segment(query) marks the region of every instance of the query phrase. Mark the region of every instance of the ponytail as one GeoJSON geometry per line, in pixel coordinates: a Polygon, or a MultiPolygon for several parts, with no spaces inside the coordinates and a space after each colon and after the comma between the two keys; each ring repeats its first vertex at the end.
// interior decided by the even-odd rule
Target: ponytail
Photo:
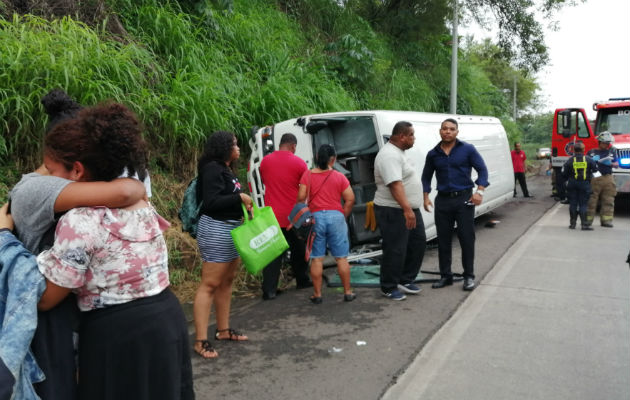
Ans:
{"type": "Polygon", "coordinates": [[[329,162],[332,157],[336,157],[336,153],[334,147],[329,144],[325,144],[321,146],[318,151],[316,163],[317,167],[324,170],[328,169],[329,162]]]}

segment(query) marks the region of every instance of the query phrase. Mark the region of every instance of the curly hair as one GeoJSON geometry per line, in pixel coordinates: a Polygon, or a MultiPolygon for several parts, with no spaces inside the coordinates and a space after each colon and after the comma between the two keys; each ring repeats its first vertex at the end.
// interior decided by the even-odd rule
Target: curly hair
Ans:
{"type": "Polygon", "coordinates": [[[74,117],[83,107],[73,99],[64,91],[59,89],[52,90],[42,97],[41,102],[45,111],[48,115],[48,122],[46,131],[49,132],[58,124],[66,119],[74,117]]]}
{"type": "Polygon", "coordinates": [[[141,126],[136,115],[125,106],[118,103],[107,103],[83,109],[74,118],[66,120],[55,126],[45,139],[45,154],[70,169],[75,161],[81,162],[88,171],[88,179],[93,180],[110,181],[121,175],[126,167],[130,175],[137,173],[141,181],[145,178],[147,161],[147,146],[141,134],[141,126]]]}
{"type": "MultiPolygon", "coordinates": [[[[211,161],[215,161],[222,163],[229,161],[234,144],[235,134],[227,131],[216,131],[210,135],[206,141],[204,148],[204,151],[198,163],[198,172],[200,173],[204,165],[211,161]]],[[[233,170],[234,165],[231,166],[233,170]]]]}

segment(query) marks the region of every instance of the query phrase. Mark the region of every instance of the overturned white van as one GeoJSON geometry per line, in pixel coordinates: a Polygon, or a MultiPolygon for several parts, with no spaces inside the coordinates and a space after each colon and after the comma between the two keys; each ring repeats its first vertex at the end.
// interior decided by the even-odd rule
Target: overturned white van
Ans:
{"type": "MultiPolygon", "coordinates": [[[[483,203],[476,208],[476,216],[487,213],[512,199],[514,187],[514,178],[509,146],[506,133],[499,119],[493,117],[395,111],[351,111],[303,116],[261,128],[252,128],[252,136],[249,143],[252,151],[248,167],[247,177],[252,197],[260,207],[264,205],[264,186],[260,180],[259,168],[262,158],[278,148],[281,136],[285,133],[293,133],[299,142],[295,154],[305,160],[309,168],[313,168],[317,149],[323,144],[332,144],[337,152],[336,169],[348,177],[356,197],[356,203],[348,220],[352,251],[349,260],[380,255],[378,244],[381,235],[378,229],[372,231],[365,227],[366,203],[373,200],[376,188],[374,177],[374,162],[377,152],[387,141],[397,121],[409,121],[415,129],[415,145],[406,152],[421,174],[427,153],[440,141],[439,130],[441,122],[447,118],[454,118],[459,124],[458,138],[474,145],[480,153],[488,168],[490,185],[485,191],[483,203]]],[[[428,213],[421,209],[426,231],[427,240],[435,238],[436,234],[433,213],[428,213]]],[[[431,195],[432,201],[436,193],[434,177],[431,195]]]]}

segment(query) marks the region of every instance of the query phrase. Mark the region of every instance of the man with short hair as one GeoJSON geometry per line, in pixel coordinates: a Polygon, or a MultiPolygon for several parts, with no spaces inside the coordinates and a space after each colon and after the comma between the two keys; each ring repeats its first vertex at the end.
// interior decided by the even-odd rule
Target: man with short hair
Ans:
{"type": "MultiPolygon", "coordinates": [[[[293,207],[296,203],[300,178],[307,169],[305,161],[295,155],[297,144],[297,138],[292,133],[285,133],[281,138],[278,150],[264,157],[260,166],[261,179],[265,187],[265,204],[271,207],[277,219],[283,233],[289,245],[291,267],[296,280],[297,289],[312,287],[307,271],[308,266],[305,257],[305,243],[298,238],[294,229],[287,229],[289,225],[288,217],[293,207]]],[[[277,288],[283,256],[282,254],[263,269],[262,295],[264,300],[270,300],[275,298],[278,292],[277,288]]]]}
{"type": "Polygon", "coordinates": [[[513,197],[516,197],[516,182],[518,181],[522,191],[523,197],[528,198],[533,197],[530,196],[527,188],[525,170],[525,162],[527,158],[525,152],[521,150],[521,146],[520,142],[514,142],[514,150],[511,151],[511,155],[513,166],[515,181],[514,193],[513,197]]]}
{"type": "Polygon", "coordinates": [[[457,233],[462,253],[462,262],[464,270],[464,281],[463,290],[470,291],[475,288],[474,275],[474,247],[475,241],[474,218],[474,207],[482,203],[485,188],[489,186],[487,169],[483,159],[473,145],[457,139],[458,132],[458,124],[455,119],[449,118],[442,122],[440,130],[441,141],[427,155],[422,177],[422,182],[424,193],[424,208],[428,213],[433,205],[429,198],[432,178],[435,172],[438,193],[435,199],[435,223],[437,231],[439,264],[441,279],[433,284],[432,288],[441,288],[453,284],[453,275],[451,270],[452,254],[452,234],[457,223],[457,233]],[[473,193],[474,184],[471,178],[471,174],[473,167],[478,174],[476,191],[473,193]]]}
{"type": "Polygon", "coordinates": [[[401,120],[394,127],[389,142],[384,145],[377,154],[374,165],[375,169],[374,175],[377,188],[374,199],[374,208],[376,220],[382,235],[382,249],[383,253],[380,272],[380,283],[383,296],[393,300],[404,300],[406,294],[418,294],[421,290],[414,282],[422,264],[426,243],[426,237],[424,225],[420,210],[421,187],[416,164],[415,166],[405,152],[415,144],[414,129],[411,123],[401,120]]]}

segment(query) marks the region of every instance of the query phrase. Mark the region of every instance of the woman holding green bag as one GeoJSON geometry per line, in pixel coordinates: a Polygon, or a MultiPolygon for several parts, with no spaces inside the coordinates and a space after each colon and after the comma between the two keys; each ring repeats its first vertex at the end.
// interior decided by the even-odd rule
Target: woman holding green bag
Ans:
{"type": "Polygon", "coordinates": [[[203,155],[198,163],[198,174],[197,195],[202,204],[197,234],[198,245],[203,260],[201,282],[195,296],[193,309],[196,335],[194,349],[202,358],[214,358],[218,356],[208,340],[208,326],[212,303],[214,304],[216,315],[216,323],[215,340],[246,341],[248,337],[230,328],[229,319],[233,279],[240,264],[240,258],[229,231],[241,225],[243,216],[242,203],[248,211],[252,209],[252,198],[241,191],[241,186],[233,170],[234,162],[241,156],[235,135],[231,132],[219,131],[212,134],[206,142],[203,155]]]}

